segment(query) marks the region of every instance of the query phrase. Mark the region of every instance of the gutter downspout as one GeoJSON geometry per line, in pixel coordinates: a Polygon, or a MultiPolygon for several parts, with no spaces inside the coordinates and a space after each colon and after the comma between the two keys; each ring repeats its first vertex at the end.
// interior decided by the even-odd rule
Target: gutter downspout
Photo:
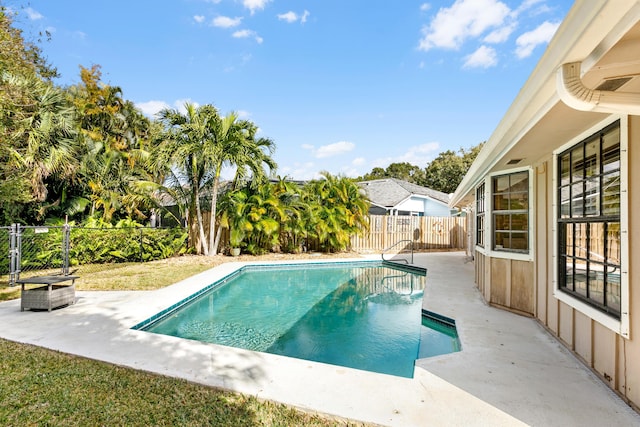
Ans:
{"type": "Polygon", "coordinates": [[[570,107],[576,110],[606,113],[620,113],[634,115],[640,115],[640,94],[589,89],[582,83],[581,76],[581,62],[565,63],[557,70],[556,87],[561,100],[570,107]]]}

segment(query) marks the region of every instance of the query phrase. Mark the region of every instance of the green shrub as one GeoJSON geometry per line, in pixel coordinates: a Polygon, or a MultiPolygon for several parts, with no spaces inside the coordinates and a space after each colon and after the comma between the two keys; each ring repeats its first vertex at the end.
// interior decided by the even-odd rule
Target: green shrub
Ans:
{"type": "Polygon", "coordinates": [[[103,228],[99,229],[87,228],[74,228],[71,233],[70,246],[70,265],[133,262],[139,262],[163,259],[186,253],[187,248],[185,244],[187,236],[186,231],[180,228],[164,229],[134,228],[103,228]]]}
{"type": "MultiPolygon", "coordinates": [[[[181,228],[162,229],[137,227],[129,228],[122,228],[112,227],[98,228],[78,227],[72,226],[70,232],[70,242],[69,263],[72,267],[77,265],[132,262],[143,262],[164,259],[174,256],[183,254],[187,252],[186,240],[187,232],[181,228]]],[[[22,244],[21,271],[28,271],[61,268],[63,264],[63,243],[64,227],[41,227],[49,231],[39,233],[35,232],[35,228],[30,227],[22,230],[22,244]]],[[[7,262],[0,265],[0,274],[8,274],[9,270],[8,256],[7,262]]],[[[0,247],[4,254],[9,254],[8,239],[0,247]]]]}

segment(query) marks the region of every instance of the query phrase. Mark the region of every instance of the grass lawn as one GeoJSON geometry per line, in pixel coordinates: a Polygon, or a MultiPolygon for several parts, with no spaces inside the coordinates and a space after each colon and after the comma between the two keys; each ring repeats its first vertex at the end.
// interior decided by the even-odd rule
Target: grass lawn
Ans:
{"type": "Polygon", "coordinates": [[[15,343],[0,339],[0,425],[13,426],[197,426],[205,425],[226,426],[319,426],[356,425],[345,421],[302,412],[283,405],[195,384],[186,381],[143,372],[77,357],[29,345],[15,343]]]}
{"type": "MultiPolygon", "coordinates": [[[[364,424],[303,412],[284,405],[196,384],[181,380],[144,372],[0,339],[0,425],[129,426],[198,426],[205,425],[228,426],[339,426],[364,424]]],[[[149,290],[163,287],[225,262],[249,260],[354,257],[356,254],[247,257],[184,257],[142,264],[112,265],[83,276],[80,270],[76,272],[81,278],[75,282],[78,290],[149,290]]],[[[19,287],[10,287],[0,284],[0,301],[19,297],[19,287]]]]}

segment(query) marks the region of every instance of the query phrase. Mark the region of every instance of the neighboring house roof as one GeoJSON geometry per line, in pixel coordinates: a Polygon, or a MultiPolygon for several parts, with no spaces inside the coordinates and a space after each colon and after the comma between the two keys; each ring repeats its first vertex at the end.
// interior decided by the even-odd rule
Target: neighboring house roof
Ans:
{"type": "Polygon", "coordinates": [[[396,206],[413,195],[421,196],[430,198],[440,202],[446,205],[449,201],[449,195],[445,193],[397,179],[392,178],[358,182],[358,185],[363,188],[372,204],[388,208],[396,206]]]}
{"type": "Polygon", "coordinates": [[[640,39],[640,2],[636,0],[576,0],[568,15],[557,30],[536,67],[459,185],[450,202],[450,207],[472,205],[475,187],[489,174],[511,168],[532,166],[546,153],[551,152],[559,141],[568,141],[599,123],[613,113],[637,114],[640,103],[640,63],[638,59],[638,47],[640,39]],[[611,85],[622,77],[630,77],[621,87],[612,90],[611,85]],[[586,98],[577,100],[580,94],[586,98]]]}

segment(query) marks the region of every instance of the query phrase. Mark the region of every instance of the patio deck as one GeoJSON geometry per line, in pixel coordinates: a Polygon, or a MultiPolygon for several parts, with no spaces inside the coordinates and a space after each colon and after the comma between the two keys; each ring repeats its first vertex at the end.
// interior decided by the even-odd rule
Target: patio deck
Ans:
{"type": "Polygon", "coordinates": [[[487,306],[473,284],[473,264],[460,252],[416,254],[415,263],[429,268],[423,306],[430,310],[455,319],[462,344],[461,352],[418,361],[414,379],[408,379],[169,337],[129,329],[134,325],[237,268],[239,263],[226,264],[158,291],[120,292],[78,292],[76,305],[50,312],[20,312],[20,300],[0,303],[0,337],[143,370],[237,391],[281,402],[308,410],[389,426],[560,425],[565,426],[640,425],[640,415],[634,411],[533,320],[487,306]]]}

